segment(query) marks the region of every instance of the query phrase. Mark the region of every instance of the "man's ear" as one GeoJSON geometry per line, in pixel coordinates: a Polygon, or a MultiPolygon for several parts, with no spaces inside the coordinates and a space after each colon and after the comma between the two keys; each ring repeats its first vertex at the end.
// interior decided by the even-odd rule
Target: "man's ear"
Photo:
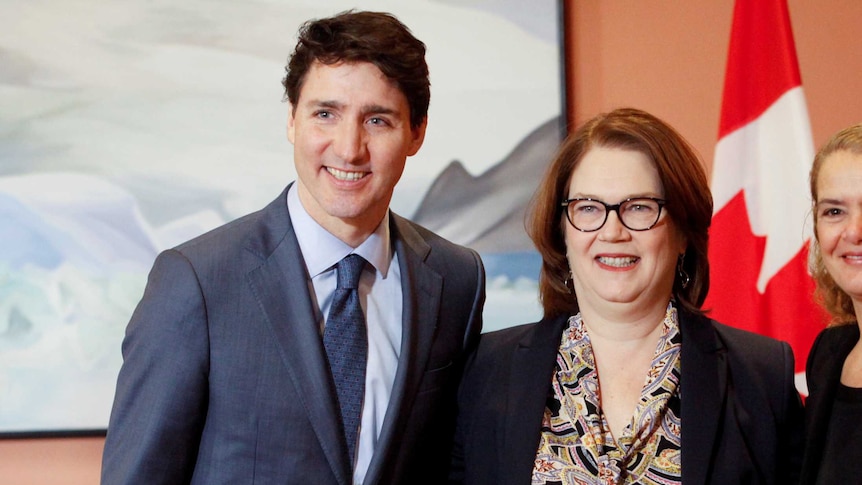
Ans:
{"type": "Polygon", "coordinates": [[[294,144],[295,138],[295,122],[294,109],[293,105],[289,105],[287,121],[287,137],[291,144],[294,144]]]}
{"type": "Polygon", "coordinates": [[[408,156],[412,156],[416,154],[419,150],[424,142],[425,134],[427,126],[427,115],[418,127],[414,128],[411,128],[412,136],[412,142],[410,148],[408,152],[408,156]]]}

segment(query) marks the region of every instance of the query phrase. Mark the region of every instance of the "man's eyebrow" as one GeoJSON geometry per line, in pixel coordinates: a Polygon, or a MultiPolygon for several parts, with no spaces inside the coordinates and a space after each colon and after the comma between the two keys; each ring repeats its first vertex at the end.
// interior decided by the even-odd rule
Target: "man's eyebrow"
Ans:
{"type": "Polygon", "coordinates": [[[312,99],[307,102],[307,106],[316,107],[333,108],[340,109],[344,107],[344,104],[337,101],[331,100],[320,100],[312,99]]]}
{"type": "Polygon", "coordinates": [[[390,115],[399,113],[396,109],[379,105],[370,105],[362,108],[362,114],[386,114],[390,115]]]}

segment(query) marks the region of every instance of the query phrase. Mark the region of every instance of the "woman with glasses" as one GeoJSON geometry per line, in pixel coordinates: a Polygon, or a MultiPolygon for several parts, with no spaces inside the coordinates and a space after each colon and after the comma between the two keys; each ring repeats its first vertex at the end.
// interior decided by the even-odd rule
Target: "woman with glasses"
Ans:
{"type": "Polygon", "coordinates": [[[545,317],[539,322],[485,334],[467,369],[460,389],[458,428],[449,482],[468,484],[784,484],[797,483],[802,444],[802,407],[793,382],[794,357],[788,344],[725,326],[706,317],[700,307],[710,286],[707,246],[713,204],[705,174],[696,153],[674,129],[646,112],[622,108],[589,120],[565,141],[534,197],[529,231],[543,259],[539,286],[545,317]]]}
{"type": "Polygon", "coordinates": [[[816,237],[813,252],[812,272],[816,281],[819,300],[832,317],[831,325],[820,333],[811,350],[806,369],[809,393],[806,417],[807,440],[803,468],[803,484],[859,483],[862,475],[862,463],[858,460],[862,452],[862,342],[860,338],[859,317],[862,313],[862,123],[836,133],[817,154],[811,170],[810,183],[816,237]]]}

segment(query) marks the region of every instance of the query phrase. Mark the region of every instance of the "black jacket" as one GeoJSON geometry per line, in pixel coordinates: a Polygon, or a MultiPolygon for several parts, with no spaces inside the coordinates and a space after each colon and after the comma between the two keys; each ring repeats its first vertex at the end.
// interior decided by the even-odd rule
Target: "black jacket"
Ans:
{"type": "Polygon", "coordinates": [[[860,335],[858,326],[854,324],[828,328],[819,334],[812,347],[806,367],[809,395],[806,401],[806,444],[802,472],[802,484],[815,484],[821,462],[832,406],[839,383],[844,361],[859,339],[860,335]]]}
{"type": "MultiPolygon", "coordinates": [[[[681,367],[682,477],[686,485],[715,484],[797,484],[803,444],[803,412],[800,398],[794,386],[794,363],[792,351],[786,343],[726,326],[706,318],[680,311],[680,329],[682,336],[681,367]]],[[[450,484],[529,485],[540,436],[540,428],[562,332],[566,326],[567,317],[558,317],[482,335],[479,347],[468,366],[459,394],[459,418],[450,484]]]]}

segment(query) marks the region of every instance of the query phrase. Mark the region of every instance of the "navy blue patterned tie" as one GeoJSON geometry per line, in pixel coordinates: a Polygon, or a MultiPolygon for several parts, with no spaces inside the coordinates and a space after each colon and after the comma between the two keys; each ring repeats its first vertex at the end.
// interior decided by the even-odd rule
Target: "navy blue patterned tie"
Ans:
{"type": "Polygon", "coordinates": [[[325,327],[323,340],[335,385],[350,459],[354,460],[363,402],[368,344],[365,319],[361,308],[358,291],[358,283],[366,261],[360,255],[350,254],[337,264],[337,285],[325,327]]]}

